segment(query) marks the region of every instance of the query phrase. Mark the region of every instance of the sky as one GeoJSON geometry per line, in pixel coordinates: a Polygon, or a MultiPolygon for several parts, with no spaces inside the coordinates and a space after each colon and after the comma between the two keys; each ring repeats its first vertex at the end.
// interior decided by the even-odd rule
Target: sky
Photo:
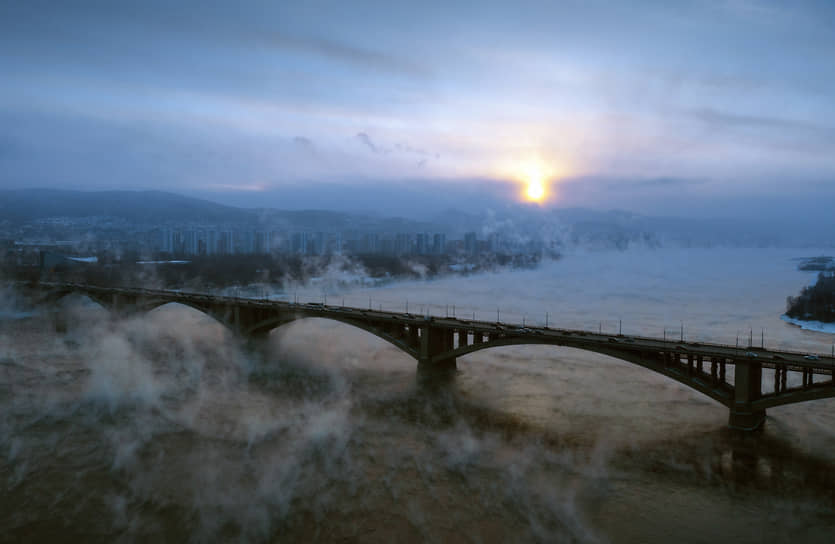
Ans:
{"type": "Polygon", "coordinates": [[[835,2],[741,0],[707,1],[321,2],[77,2],[4,1],[0,10],[0,189],[33,187],[166,190],[242,206],[288,208],[377,209],[480,209],[524,202],[529,184],[540,184],[545,193],[538,206],[613,208],[663,216],[764,215],[787,210],[828,216],[835,194],[835,2]]]}

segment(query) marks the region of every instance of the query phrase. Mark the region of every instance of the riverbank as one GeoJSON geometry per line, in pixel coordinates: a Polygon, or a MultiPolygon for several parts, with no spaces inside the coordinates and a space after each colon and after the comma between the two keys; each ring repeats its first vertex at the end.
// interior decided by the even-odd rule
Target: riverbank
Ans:
{"type": "Polygon", "coordinates": [[[803,320],[789,317],[784,314],[780,318],[786,322],[801,328],[801,329],[832,334],[835,334],[835,323],[829,323],[812,320],[803,320]]]}

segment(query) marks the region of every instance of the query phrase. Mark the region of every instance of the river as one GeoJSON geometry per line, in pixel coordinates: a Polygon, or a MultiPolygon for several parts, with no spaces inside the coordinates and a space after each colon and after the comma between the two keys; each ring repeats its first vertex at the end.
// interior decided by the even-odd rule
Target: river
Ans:
{"type": "MultiPolygon", "coordinates": [[[[0,541],[155,541],[570,542],[831,542],[835,525],[835,398],[770,409],[762,433],[742,434],[726,429],[727,408],[675,382],[629,363],[573,349],[542,346],[502,347],[459,358],[457,377],[446,387],[425,387],[415,379],[415,362],[380,339],[346,325],[311,318],[274,330],[264,359],[243,350],[222,326],[189,308],[170,304],[141,317],[115,321],[96,305],[68,302],[69,328],[58,334],[40,314],[5,314],[0,330],[0,541]]],[[[650,251],[578,253],[530,270],[401,283],[329,294],[349,304],[424,312],[514,321],[580,328],[733,343],[752,337],[766,346],[829,353],[834,335],[800,329],[780,320],[786,299],[815,277],[797,270],[797,258],[821,254],[812,250],[667,249],[650,251]]],[[[316,299],[321,293],[302,290],[300,298],[316,299]]]]}

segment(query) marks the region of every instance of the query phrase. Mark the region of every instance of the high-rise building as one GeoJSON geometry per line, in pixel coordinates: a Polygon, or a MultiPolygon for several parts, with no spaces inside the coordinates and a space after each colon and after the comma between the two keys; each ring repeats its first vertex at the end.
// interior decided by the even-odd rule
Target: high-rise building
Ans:
{"type": "Polygon", "coordinates": [[[238,253],[247,254],[251,254],[255,253],[255,232],[250,230],[246,230],[238,233],[239,239],[237,251],[238,253]]]}
{"type": "Polygon", "coordinates": [[[163,229],[160,233],[161,240],[160,241],[160,250],[170,254],[174,252],[174,232],[170,229],[163,229]]]}
{"type": "Polygon", "coordinates": [[[337,232],[338,233],[330,233],[328,240],[328,247],[327,251],[332,254],[341,255],[343,251],[343,239],[342,234],[337,232]]]}
{"type": "Polygon", "coordinates": [[[213,255],[217,254],[218,250],[217,246],[218,244],[218,234],[216,230],[211,230],[207,232],[206,255],[213,255]]]}
{"type": "Polygon", "coordinates": [[[446,250],[446,235],[442,233],[436,233],[433,237],[432,253],[437,255],[444,254],[446,250]]]}
{"type": "Polygon", "coordinates": [[[291,251],[296,254],[307,254],[308,248],[308,232],[294,232],[292,238],[291,251]]]}
{"type": "Polygon", "coordinates": [[[197,244],[197,255],[207,255],[207,235],[206,231],[201,229],[196,232],[197,244]]]}
{"type": "Polygon", "coordinates": [[[395,238],[394,243],[394,254],[401,255],[411,253],[411,238],[409,234],[405,233],[398,233],[395,238]]]}
{"type": "Polygon", "coordinates": [[[469,232],[465,234],[464,241],[464,249],[467,254],[473,255],[477,253],[478,249],[478,243],[477,237],[475,232],[469,232]]]}
{"type": "Polygon", "coordinates": [[[362,252],[371,254],[380,252],[380,241],[378,233],[368,233],[363,235],[361,249],[362,252]]]}
{"type": "Polygon", "coordinates": [[[172,231],[172,253],[178,255],[183,255],[185,252],[184,237],[182,231],[172,231]]]}
{"type": "Polygon", "coordinates": [[[183,233],[183,254],[188,255],[197,255],[198,253],[197,233],[193,230],[188,230],[183,233]]]}
{"type": "Polygon", "coordinates": [[[269,240],[268,233],[264,231],[256,231],[254,234],[254,252],[257,254],[265,254],[269,252],[268,246],[269,244],[269,240]]]}
{"type": "Polygon", "coordinates": [[[312,235],[308,241],[308,247],[309,253],[316,255],[321,255],[325,254],[326,250],[326,238],[324,232],[317,232],[312,235]]]}
{"type": "Polygon", "coordinates": [[[380,252],[385,254],[390,255],[395,253],[395,240],[391,238],[383,238],[380,241],[379,249],[380,247],[380,252]]]}
{"type": "Polygon", "coordinates": [[[284,247],[285,243],[285,239],[281,232],[277,231],[270,231],[269,236],[269,244],[268,251],[272,253],[273,252],[278,252],[283,251],[287,248],[284,247]]]}
{"type": "Polygon", "coordinates": [[[416,236],[416,253],[420,255],[424,255],[429,253],[429,233],[418,233],[416,236]]]}
{"type": "Polygon", "coordinates": [[[217,253],[221,255],[229,255],[233,254],[233,233],[230,231],[221,231],[218,236],[218,240],[217,253]]]}

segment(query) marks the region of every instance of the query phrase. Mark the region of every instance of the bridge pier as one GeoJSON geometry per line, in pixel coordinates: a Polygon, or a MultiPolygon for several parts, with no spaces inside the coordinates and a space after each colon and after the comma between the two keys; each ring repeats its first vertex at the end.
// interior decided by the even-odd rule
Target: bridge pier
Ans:
{"type": "Polygon", "coordinates": [[[408,331],[409,345],[416,346],[420,345],[420,329],[416,326],[411,323],[408,327],[408,331]]]}
{"type": "Polygon", "coordinates": [[[269,342],[270,331],[268,330],[266,331],[260,331],[248,334],[242,337],[244,344],[247,348],[259,349],[269,342]]]}
{"type": "Polygon", "coordinates": [[[731,408],[729,415],[729,421],[728,426],[734,430],[753,431],[759,429],[764,422],[766,415],[766,410],[754,410],[748,411],[731,408]]]}
{"type": "Polygon", "coordinates": [[[418,362],[418,374],[424,377],[449,377],[455,374],[457,367],[455,356],[438,357],[444,353],[454,351],[454,331],[446,329],[436,329],[427,324],[420,328],[420,346],[418,362]]]}
{"type": "Polygon", "coordinates": [[[762,364],[740,360],[735,361],[734,398],[730,407],[728,424],[730,428],[739,430],[752,431],[761,427],[764,422],[766,414],[765,409],[754,409],[751,403],[762,396],[762,364]]]}

